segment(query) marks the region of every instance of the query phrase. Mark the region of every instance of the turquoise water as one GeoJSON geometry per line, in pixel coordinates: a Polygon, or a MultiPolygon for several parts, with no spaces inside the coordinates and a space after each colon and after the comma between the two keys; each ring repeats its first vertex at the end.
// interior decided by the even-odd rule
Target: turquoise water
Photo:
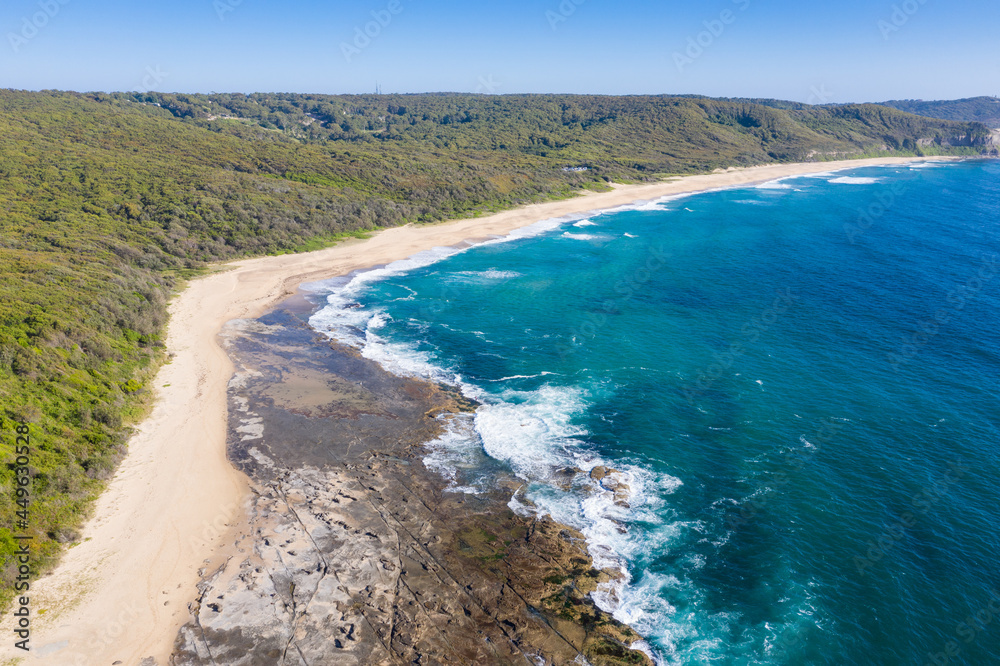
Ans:
{"type": "Polygon", "coordinates": [[[694,195],[574,219],[544,222],[505,239],[461,251],[441,249],[371,272],[314,287],[331,302],[311,319],[315,327],[358,346],[392,370],[450,380],[484,403],[475,417],[453,419],[426,462],[452,480],[454,492],[477,492],[498,466],[514,470],[526,483],[510,504],[518,511],[547,513],[584,531],[598,563],[623,570],[622,580],[595,596],[599,603],[648,637],[648,648],[662,664],[1000,664],[1000,584],[998,520],[1000,317],[1000,163],[981,162],[858,169],[694,195]],[[612,466],[629,489],[626,506],[586,473],[598,465],[612,466]]]}

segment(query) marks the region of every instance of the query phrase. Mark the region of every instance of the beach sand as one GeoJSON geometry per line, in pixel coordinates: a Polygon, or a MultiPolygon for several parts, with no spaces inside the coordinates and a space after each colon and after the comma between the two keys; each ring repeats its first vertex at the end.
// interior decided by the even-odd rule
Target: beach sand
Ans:
{"type": "MultiPolygon", "coordinates": [[[[225,561],[244,516],[249,484],[226,458],[227,386],[234,368],[217,337],[227,320],[257,317],[297,290],[297,285],[399,260],[428,249],[503,234],[538,221],[672,195],[758,183],[778,178],[850,168],[921,161],[909,157],[836,162],[774,165],[726,171],[651,184],[616,186],[612,192],[587,194],[573,199],[529,206],[486,217],[425,226],[409,226],[385,230],[368,239],[350,241],[322,251],[238,261],[192,283],[171,302],[167,346],[174,359],[156,375],[157,405],[130,442],[128,456],[96,505],[93,519],[84,527],[82,541],[67,551],[55,572],[32,584],[31,605],[34,611],[30,654],[14,649],[10,638],[0,648],[4,658],[21,657],[24,664],[139,664],[149,656],[159,665],[166,665],[178,630],[188,619],[187,605],[195,598],[200,569],[225,561]]],[[[13,636],[9,615],[0,626],[4,636],[13,636]]]]}

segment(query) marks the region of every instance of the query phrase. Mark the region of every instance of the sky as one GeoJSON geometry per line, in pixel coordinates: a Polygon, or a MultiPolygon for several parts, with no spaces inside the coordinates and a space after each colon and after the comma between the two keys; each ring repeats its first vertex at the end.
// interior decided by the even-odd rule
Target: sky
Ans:
{"type": "Polygon", "coordinates": [[[258,0],[4,0],[0,6],[0,88],[93,91],[372,93],[442,92],[640,94],[701,94],[709,96],[775,98],[814,103],[881,101],[892,99],[945,99],[1000,94],[1000,3],[996,0],[710,0],[706,2],[627,0],[302,0],[292,3],[258,0]]]}

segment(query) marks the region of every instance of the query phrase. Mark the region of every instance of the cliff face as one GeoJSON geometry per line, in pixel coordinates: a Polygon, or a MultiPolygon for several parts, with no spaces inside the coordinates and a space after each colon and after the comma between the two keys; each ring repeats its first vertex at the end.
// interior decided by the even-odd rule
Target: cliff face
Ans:
{"type": "Polygon", "coordinates": [[[938,137],[919,138],[916,144],[920,147],[940,146],[945,147],[954,147],[977,148],[981,149],[981,154],[989,156],[1000,156],[1000,130],[989,130],[984,126],[980,132],[956,135],[944,138],[938,137]]]}
{"type": "Polygon", "coordinates": [[[995,129],[990,132],[989,136],[986,137],[983,142],[983,154],[995,157],[1000,157],[1000,129],[995,129]]]}

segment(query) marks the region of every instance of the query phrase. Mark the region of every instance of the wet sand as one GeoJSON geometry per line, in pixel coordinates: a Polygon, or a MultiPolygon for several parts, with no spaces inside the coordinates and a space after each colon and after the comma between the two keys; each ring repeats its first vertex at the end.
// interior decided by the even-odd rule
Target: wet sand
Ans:
{"type": "MultiPolygon", "coordinates": [[[[227,423],[227,388],[234,366],[219,344],[218,334],[228,320],[257,317],[294,292],[302,282],[327,278],[405,258],[423,250],[502,234],[538,221],[672,195],[758,183],[778,178],[842,169],[923,161],[913,158],[880,159],[762,166],[641,185],[618,186],[608,193],[590,193],[574,199],[533,205],[491,216],[427,226],[409,226],[386,230],[366,240],[351,241],[318,252],[245,260],[222,267],[218,273],[193,281],[172,301],[166,346],[175,357],[157,374],[157,405],[130,442],[129,454],[95,508],[94,518],[83,528],[83,540],[68,551],[55,571],[32,586],[34,608],[46,611],[35,619],[32,653],[25,655],[4,644],[0,656],[24,658],[24,664],[137,664],[149,656],[166,665],[178,629],[189,620],[188,604],[197,597],[201,570],[218,566],[234,553],[234,543],[251,510],[248,480],[226,459],[227,423]]],[[[5,618],[0,630],[10,630],[10,618],[5,618]]]]}

